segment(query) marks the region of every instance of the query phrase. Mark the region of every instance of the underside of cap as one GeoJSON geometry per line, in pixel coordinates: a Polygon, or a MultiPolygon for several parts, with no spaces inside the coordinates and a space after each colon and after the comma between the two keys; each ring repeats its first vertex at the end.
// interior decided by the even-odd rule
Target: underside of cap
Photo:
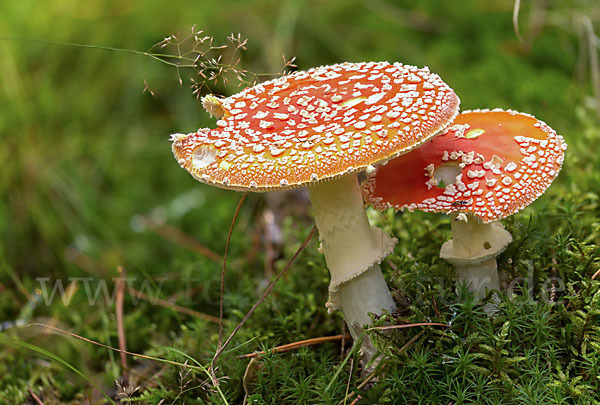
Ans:
{"type": "Polygon", "coordinates": [[[173,152],[179,164],[199,181],[229,189],[249,191],[265,191],[298,187],[333,179],[364,169],[370,165],[386,161],[415,148],[445,128],[458,115],[459,99],[441,79],[426,68],[420,69],[409,65],[368,62],[325,66],[291,74],[244,90],[240,93],[225,99],[207,98],[203,103],[210,112],[219,117],[216,129],[201,129],[184,137],[177,137],[173,143],[173,152]]]}

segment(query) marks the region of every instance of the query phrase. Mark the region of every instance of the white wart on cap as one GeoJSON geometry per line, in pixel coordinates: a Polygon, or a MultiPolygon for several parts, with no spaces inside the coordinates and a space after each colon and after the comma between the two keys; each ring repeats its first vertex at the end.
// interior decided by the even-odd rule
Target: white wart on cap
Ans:
{"type": "Polygon", "coordinates": [[[441,79],[426,68],[384,62],[346,63],[302,71],[254,86],[228,98],[220,99],[209,95],[202,103],[208,111],[219,118],[216,129],[201,129],[194,133],[173,136],[173,151],[178,163],[200,181],[229,189],[256,191],[264,191],[302,186],[362,170],[373,164],[385,161],[411,150],[444,128],[457,115],[459,99],[441,79]]]}
{"type": "Polygon", "coordinates": [[[524,208],[540,196],[557,176],[561,168],[567,146],[563,138],[545,123],[528,114],[496,109],[462,112],[448,129],[421,147],[378,168],[363,185],[363,193],[366,201],[379,209],[389,208],[452,213],[469,213],[475,215],[484,223],[500,220],[524,208]],[[452,174],[449,180],[442,175],[444,171],[452,174]]]}

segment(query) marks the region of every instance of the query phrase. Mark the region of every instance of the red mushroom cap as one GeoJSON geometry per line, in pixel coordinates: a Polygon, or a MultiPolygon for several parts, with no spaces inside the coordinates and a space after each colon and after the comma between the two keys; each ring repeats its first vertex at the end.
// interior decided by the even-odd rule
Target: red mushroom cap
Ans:
{"type": "Polygon", "coordinates": [[[364,198],[378,209],[390,208],[452,213],[457,212],[473,213],[485,223],[498,220],[510,215],[529,205],[545,191],[560,171],[567,146],[562,137],[546,124],[529,115],[512,111],[494,110],[479,110],[461,113],[447,130],[418,149],[391,161],[370,175],[363,185],[364,198]],[[454,182],[449,184],[440,183],[435,173],[442,167],[453,167],[459,173],[454,182]]]}
{"type": "Polygon", "coordinates": [[[421,69],[408,65],[370,62],[366,63],[348,63],[321,67],[299,72],[257,85],[225,99],[206,98],[203,103],[207,110],[221,119],[217,123],[218,129],[202,129],[187,135],[176,134],[172,136],[174,154],[179,164],[200,181],[231,189],[258,191],[296,187],[361,170],[372,164],[392,158],[415,148],[441,130],[453,120],[458,112],[459,99],[448,85],[426,68],[421,69]]]}

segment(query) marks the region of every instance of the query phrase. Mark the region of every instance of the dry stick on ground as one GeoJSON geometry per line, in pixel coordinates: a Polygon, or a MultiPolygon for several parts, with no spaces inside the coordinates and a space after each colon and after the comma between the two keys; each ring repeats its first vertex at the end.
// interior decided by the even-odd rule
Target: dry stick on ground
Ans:
{"type": "Polygon", "coordinates": [[[435,313],[438,318],[441,316],[441,315],[437,307],[437,304],[435,298],[432,298],[432,303],[434,310],[435,313]]]}
{"type": "MultiPolygon", "coordinates": [[[[243,325],[255,311],[257,307],[261,304],[271,291],[275,285],[287,271],[291,266],[295,260],[306,247],[316,231],[316,226],[313,226],[310,232],[299,248],[273,281],[272,281],[263,294],[238,324],[224,343],[215,354],[213,361],[213,365],[219,356],[243,325]]],[[[218,384],[218,380],[214,382],[218,384]]]]}
{"type": "Polygon", "coordinates": [[[417,323],[407,324],[395,325],[381,326],[373,327],[366,329],[367,331],[378,330],[401,329],[422,326],[434,326],[449,327],[449,325],[447,324],[426,322],[428,323],[417,323]]]}
{"type": "Polygon", "coordinates": [[[600,116],[600,62],[598,59],[598,54],[596,48],[597,37],[594,30],[594,26],[589,16],[582,17],[585,28],[588,41],[588,50],[590,69],[590,73],[593,93],[596,100],[596,106],[597,112],[600,116]]]}
{"type": "Polygon", "coordinates": [[[66,248],[64,252],[66,260],[93,276],[106,279],[113,277],[112,276],[107,268],[106,268],[96,260],[77,249],[77,248],[71,246],[66,248]]]}
{"type": "Polygon", "coordinates": [[[128,288],[130,295],[134,296],[138,299],[142,299],[151,303],[157,305],[161,306],[165,308],[171,309],[177,312],[202,319],[209,322],[215,323],[219,323],[220,321],[218,317],[199,312],[189,308],[184,307],[156,297],[151,297],[141,291],[135,289],[131,287],[128,288]]]}
{"type": "Polygon", "coordinates": [[[600,269],[590,278],[593,280],[599,276],[600,274],[600,269]]]}
{"type": "Polygon", "coordinates": [[[124,352],[126,349],[125,329],[123,323],[123,315],[124,295],[126,272],[122,266],[118,266],[117,270],[120,276],[117,280],[116,291],[116,315],[118,334],[119,347],[121,350],[120,357],[123,377],[126,382],[128,379],[128,371],[127,358],[124,352]]]}
{"type": "Polygon", "coordinates": [[[242,386],[244,390],[244,399],[242,403],[245,405],[249,403],[248,401],[248,397],[250,394],[250,382],[255,379],[257,371],[258,371],[263,367],[258,361],[258,357],[253,357],[249,361],[243,376],[242,381],[242,386]]]}
{"type": "Polygon", "coordinates": [[[8,264],[3,262],[4,258],[0,255],[0,270],[3,270],[11,279],[21,294],[25,297],[27,301],[32,301],[32,295],[27,289],[22,281],[18,278],[16,274],[12,269],[8,267],[8,264]]]}
{"type": "Polygon", "coordinates": [[[354,363],[354,358],[351,358],[350,363],[350,369],[348,374],[348,378],[345,393],[345,397],[347,397],[349,392],[350,384],[353,371],[354,363]]]}
{"type": "Polygon", "coordinates": [[[347,326],[345,322],[343,322],[342,325],[342,338],[340,352],[340,361],[343,360],[344,356],[345,356],[345,352],[346,336],[347,326]]]}
{"type": "MultiPolygon", "coordinates": [[[[129,295],[134,296],[138,299],[142,299],[149,302],[154,305],[155,304],[174,311],[215,323],[219,323],[219,318],[214,316],[199,312],[173,303],[167,300],[164,300],[157,297],[151,297],[141,291],[137,290],[131,286],[128,286],[129,295]]],[[[109,272],[100,264],[90,257],[73,248],[67,252],[67,260],[88,273],[94,276],[100,276],[105,278],[109,277],[109,272]]]]}
{"type": "Polygon", "coordinates": [[[115,348],[90,339],[62,329],[47,324],[37,323],[31,323],[26,326],[39,326],[50,329],[54,331],[62,333],[76,338],[95,345],[117,352],[136,357],[148,360],[156,361],[167,364],[173,365],[178,367],[182,367],[194,369],[200,369],[204,371],[203,367],[200,367],[188,364],[184,364],[169,360],[165,359],[141,354],[127,351],[115,348]]]}
{"type": "Polygon", "coordinates": [[[32,391],[30,387],[27,388],[29,393],[35,402],[39,405],[44,405],[40,398],[32,391]]]}
{"type": "Polygon", "coordinates": [[[148,217],[144,217],[144,222],[147,228],[163,238],[190,250],[197,252],[210,259],[218,263],[222,263],[222,258],[219,254],[199,243],[196,239],[175,227],[165,223],[160,224],[148,217]]]}
{"type": "MultiPolygon", "coordinates": [[[[315,345],[338,340],[346,339],[351,338],[349,334],[344,335],[340,334],[339,335],[320,337],[303,340],[294,342],[276,347],[272,349],[272,352],[280,353],[293,350],[301,347],[315,345]]],[[[240,358],[251,358],[263,355],[265,354],[265,351],[256,352],[237,356],[240,358]]]]}
{"type": "Polygon", "coordinates": [[[240,199],[236,208],[230,227],[223,257],[223,262],[221,278],[220,303],[219,310],[219,329],[217,349],[210,365],[210,372],[213,379],[213,384],[218,384],[214,368],[218,355],[221,351],[223,334],[223,319],[224,311],[223,313],[224,290],[225,275],[228,251],[234,226],[241,208],[248,194],[244,193],[240,199]]]}

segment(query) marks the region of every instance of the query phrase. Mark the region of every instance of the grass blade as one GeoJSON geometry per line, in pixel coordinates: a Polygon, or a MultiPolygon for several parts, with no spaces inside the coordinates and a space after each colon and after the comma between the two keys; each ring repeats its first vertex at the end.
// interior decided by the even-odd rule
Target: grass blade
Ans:
{"type": "Polygon", "coordinates": [[[47,357],[61,364],[69,369],[84,379],[92,385],[106,397],[111,404],[116,405],[116,404],[106,392],[85,374],[69,363],[60,357],[40,347],[24,342],[18,340],[8,339],[5,336],[1,335],[0,340],[2,340],[5,344],[28,349],[34,351],[47,357]]]}

